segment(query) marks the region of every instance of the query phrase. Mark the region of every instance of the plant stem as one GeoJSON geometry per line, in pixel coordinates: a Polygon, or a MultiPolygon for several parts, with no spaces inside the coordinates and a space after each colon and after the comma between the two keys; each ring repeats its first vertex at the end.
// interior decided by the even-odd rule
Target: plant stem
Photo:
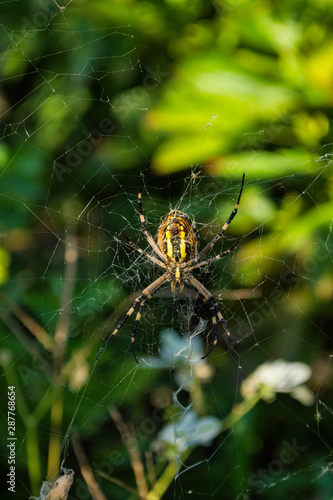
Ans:
{"type": "Polygon", "coordinates": [[[167,489],[174,479],[177,473],[176,461],[174,460],[167,465],[162,474],[146,497],[146,500],[159,500],[163,495],[167,489]]]}
{"type": "Polygon", "coordinates": [[[240,403],[236,404],[233,408],[231,412],[221,423],[221,432],[225,431],[234,425],[244,416],[257,404],[260,399],[259,395],[249,399],[245,399],[240,403]]]}
{"type": "Polygon", "coordinates": [[[20,417],[24,425],[26,433],[25,439],[26,443],[26,458],[28,470],[31,489],[32,492],[37,494],[39,492],[41,480],[40,453],[38,444],[37,425],[39,421],[30,411],[25,399],[22,395],[19,383],[14,368],[14,364],[10,358],[6,359],[5,358],[1,360],[8,386],[15,386],[16,398],[16,410],[20,417]]]}
{"type": "Polygon", "coordinates": [[[40,488],[41,476],[41,472],[39,456],[39,451],[37,429],[37,422],[34,418],[30,416],[29,418],[25,417],[26,421],[26,427],[27,431],[26,436],[26,442],[27,464],[31,487],[31,489],[34,493],[38,492],[40,488]]]}
{"type": "Polygon", "coordinates": [[[64,361],[66,345],[69,332],[70,306],[70,302],[72,298],[76,272],[77,252],[76,237],[68,235],[66,239],[65,260],[65,267],[59,317],[55,332],[55,347],[53,351],[53,359],[54,381],[52,400],[50,429],[51,427],[50,437],[48,459],[48,479],[53,480],[56,476],[60,468],[61,432],[63,413],[63,388],[64,378],[62,372],[64,361]]]}

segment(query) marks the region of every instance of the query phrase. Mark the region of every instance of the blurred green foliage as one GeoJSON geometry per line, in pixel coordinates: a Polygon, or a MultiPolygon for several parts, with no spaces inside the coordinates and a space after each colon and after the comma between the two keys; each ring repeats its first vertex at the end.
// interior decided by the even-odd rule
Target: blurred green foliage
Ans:
{"type": "MultiPolygon", "coordinates": [[[[144,183],[144,207],[154,235],[161,217],[184,196],[183,204],[196,219],[203,244],[216,234],[235,205],[242,172],[247,176],[239,213],[228,230],[228,237],[244,238],[233,257],[218,263],[203,279],[223,302],[239,359],[226,354],[222,340],[209,360],[212,372],[197,385],[204,414],[224,419],[238,397],[239,381],[270,357],[307,362],[314,371],[309,385],[318,398],[316,411],[279,396],[273,405],[259,405],[234,427],[232,433],[219,437],[208,447],[194,450],[187,465],[199,464],[177,478],[164,498],[202,497],[220,495],[222,483],[224,498],[331,498],[330,476],[322,470],[331,461],[332,419],[332,366],[330,362],[333,288],[332,247],[333,182],[330,129],[333,113],[332,1],[171,0],[159,1],[119,0],[2,2],[0,28],[2,86],[0,91],[1,137],[0,147],[1,203],[0,281],[2,285],[2,341],[1,362],[7,382],[17,386],[17,483],[18,499],[38,494],[40,482],[45,477],[50,436],[58,436],[66,466],[76,471],[72,498],[89,498],[67,435],[62,442],[75,414],[74,424],[94,469],[100,469],[135,488],[130,460],[106,409],[110,404],[120,407],[125,419],[134,426],[142,456],[174,411],[172,390],[177,391],[177,379],[172,371],[136,370],[129,349],[130,325],[122,331],[94,368],[95,359],[103,339],[132,302],[139,285],[146,286],[155,273],[135,266],[137,257],[125,246],[122,230],[145,247],[135,206],[141,173],[151,161],[144,183]],[[293,463],[259,478],[266,487],[260,493],[252,478],[276,461],[285,443],[294,441],[306,448],[293,463]],[[69,237],[75,235],[77,259],[71,299],[63,305],[64,290],[69,290],[69,237]],[[61,331],[61,317],[68,308],[70,315],[67,324],[68,341],[55,367],[55,332],[61,331]],[[247,289],[250,299],[234,300],[222,295],[234,289],[247,289]],[[49,415],[58,408],[60,417],[57,428],[49,415]],[[151,432],[143,426],[150,422],[151,432]]],[[[151,306],[143,315],[137,349],[157,355],[159,331],[165,326],[177,326],[177,311],[189,307],[188,301],[170,302],[164,308],[151,306]]],[[[130,492],[103,479],[102,488],[110,498],[129,498],[130,492]]],[[[196,400],[185,389],[178,395],[184,407],[196,400]]],[[[162,454],[157,458],[156,475],[166,466],[162,454]]],[[[7,452],[2,439],[1,451],[5,468],[7,452]]],[[[190,302],[199,317],[196,301],[190,302]]],[[[3,422],[1,436],[8,432],[3,422]]]]}

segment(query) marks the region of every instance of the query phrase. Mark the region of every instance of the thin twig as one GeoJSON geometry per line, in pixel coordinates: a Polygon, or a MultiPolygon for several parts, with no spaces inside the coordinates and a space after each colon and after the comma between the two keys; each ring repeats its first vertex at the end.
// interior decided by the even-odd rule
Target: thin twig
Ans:
{"type": "Polygon", "coordinates": [[[153,457],[151,450],[147,450],[145,453],[146,461],[146,466],[148,474],[148,476],[151,487],[153,487],[156,481],[156,477],[154,468],[153,457]]]}
{"type": "Polygon", "coordinates": [[[81,473],[83,478],[86,483],[90,493],[94,500],[107,500],[107,498],[102,491],[99,486],[93,474],[91,466],[90,466],[84,450],[78,437],[75,433],[72,436],[72,445],[79,464],[81,473]]]}
{"type": "Polygon", "coordinates": [[[234,289],[234,290],[219,292],[221,293],[217,292],[216,293],[218,299],[227,300],[234,300],[249,299],[249,300],[261,297],[262,294],[261,294],[260,290],[252,289],[244,288],[246,289],[234,289]]]}
{"type": "Polygon", "coordinates": [[[135,476],[136,483],[138,488],[139,496],[145,498],[148,493],[148,489],[145,477],[144,468],[138,448],[136,439],[133,431],[124,423],[120,414],[118,410],[114,407],[110,407],[109,412],[120,434],[129,454],[130,459],[132,468],[135,476]]]}
{"type": "Polygon", "coordinates": [[[53,350],[55,343],[51,336],[24,310],[18,306],[13,299],[9,299],[5,294],[1,293],[0,296],[1,300],[6,306],[20,321],[30,333],[36,337],[39,342],[43,345],[45,349],[51,352],[53,350]]]}
{"type": "MultiPolygon", "coordinates": [[[[64,347],[67,341],[68,333],[68,329],[71,309],[70,304],[73,294],[74,285],[76,273],[76,266],[78,255],[76,237],[69,235],[66,240],[65,257],[65,269],[63,281],[63,285],[60,308],[61,312],[56,326],[55,335],[55,340],[58,350],[57,357],[64,353],[64,347]]],[[[62,359],[58,360],[62,362],[62,359]]]]}
{"type": "MultiPolygon", "coordinates": [[[[227,300],[234,301],[242,299],[253,299],[261,297],[260,291],[255,289],[243,288],[245,289],[225,290],[211,289],[210,291],[214,296],[220,300],[227,300]]],[[[175,297],[196,298],[198,295],[195,289],[185,288],[181,294],[177,289],[175,293],[175,297]]],[[[170,289],[161,289],[154,295],[157,297],[170,297],[171,295],[170,289]]]]}
{"type": "Polygon", "coordinates": [[[102,471],[97,469],[96,471],[98,475],[115,484],[121,487],[127,491],[133,494],[135,497],[140,498],[137,491],[133,488],[127,485],[127,484],[120,480],[109,475],[102,471]]]}
{"type": "MultiPolygon", "coordinates": [[[[2,311],[4,312],[0,312],[0,317],[17,338],[20,341],[32,358],[37,363],[49,380],[53,379],[52,378],[52,367],[50,363],[44,358],[35,342],[32,342],[31,339],[25,331],[21,324],[11,315],[6,311],[2,311]]],[[[34,373],[32,369],[30,373],[34,373]]]]}

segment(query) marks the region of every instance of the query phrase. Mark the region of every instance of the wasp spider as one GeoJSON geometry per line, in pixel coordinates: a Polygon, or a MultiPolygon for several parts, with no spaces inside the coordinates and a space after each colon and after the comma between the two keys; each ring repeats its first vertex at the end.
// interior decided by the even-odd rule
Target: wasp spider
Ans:
{"type": "Polygon", "coordinates": [[[139,363],[135,354],[134,343],[137,328],[143,308],[147,300],[151,298],[162,285],[171,282],[171,292],[175,293],[177,286],[181,294],[185,283],[195,289],[202,298],[203,302],[210,303],[211,318],[215,336],[213,343],[209,351],[202,359],[206,358],[217,344],[218,338],[217,321],[221,322],[230,340],[230,331],[219,309],[218,303],[212,294],[190,272],[198,268],[219,260],[230,253],[238,245],[239,241],[227,250],[219,254],[201,261],[201,257],[206,254],[223,235],[237,213],[244,184],[245,174],[243,174],[239,195],[234,209],[218,234],[198,253],[198,238],[194,223],[185,213],[178,210],[172,210],[163,220],[159,227],[156,243],[147,228],[142,206],[142,193],[143,181],[138,196],[138,207],[142,229],[148,242],[154,251],[155,255],[149,254],[135,244],[124,234],[131,246],[137,251],[164,270],[163,274],[142,291],[100,350],[97,359],[137,307],[138,309],[132,332],[132,350],[135,361],[139,363]]]}

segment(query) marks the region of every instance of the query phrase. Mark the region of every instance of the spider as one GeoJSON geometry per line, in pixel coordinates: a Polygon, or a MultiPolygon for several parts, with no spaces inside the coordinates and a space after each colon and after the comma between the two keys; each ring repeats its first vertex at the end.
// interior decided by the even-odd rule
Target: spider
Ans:
{"type": "Polygon", "coordinates": [[[211,319],[215,335],[213,343],[209,351],[202,358],[206,358],[212,351],[218,341],[218,334],[217,321],[221,322],[226,332],[228,341],[230,338],[230,331],[220,311],[217,301],[211,293],[206,289],[202,283],[195,278],[191,271],[198,268],[219,260],[229,254],[238,245],[239,241],[229,249],[217,255],[198,262],[202,256],[206,254],[224,234],[237,213],[244,185],[245,172],[242,177],[241,186],[236,205],[218,234],[198,253],[198,238],[194,222],[183,212],[179,210],[171,210],[158,227],[157,244],[146,227],[146,222],[143,212],[142,200],[143,178],[138,195],[138,208],[142,230],[148,242],[156,255],[149,254],[134,243],[123,233],[131,246],[149,260],[163,269],[164,273],[141,292],[98,353],[97,360],[109,343],[138,306],[138,310],[132,332],[132,350],[135,361],[139,363],[135,353],[134,342],[137,329],[145,303],[154,295],[161,286],[167,283],[171,282],[171,291],[174,295],[177,287],[182,294],[185,283],[195,289],[202,298],[203,302],[210,303],[211,319]]]}

